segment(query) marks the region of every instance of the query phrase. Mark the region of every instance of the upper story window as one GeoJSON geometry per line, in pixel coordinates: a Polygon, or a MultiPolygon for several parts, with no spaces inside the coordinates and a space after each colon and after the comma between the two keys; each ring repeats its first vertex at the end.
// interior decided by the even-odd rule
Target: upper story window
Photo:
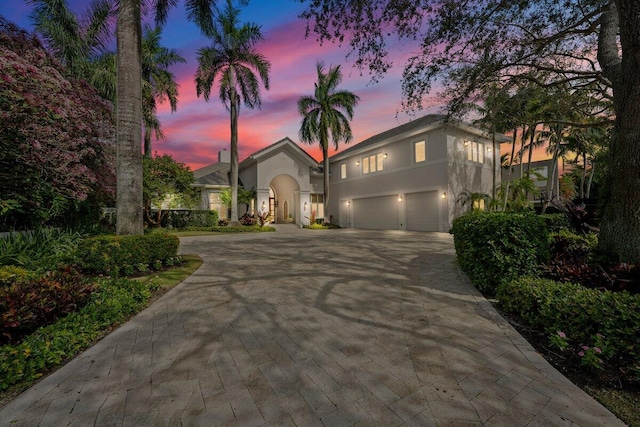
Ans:
{"type": "Polygon", "coordinates": [[[342,179],[346,179],[347,175],[347,167],[346,163],[342,163],[340,166],[340,178],[342,179]]]}
{"type": "Polygon", "coordinates": [[[382,153],[377,153],[379,154],[368,156],[363,158],[362,165],[362,173],[366,174],[378,171],[382,171],[384,168],[384,159],[385,155],[382,153]]]}
{"type": "Polygon", "coordinates": [[[467,153],[467,160],[475,162],[484,163],[484,144],[473,141],[465,141],[464,143],[467,153]]]}
{"type": "Polygon", "coordinates": [[[414,142],[414,159],[415,163],[424,162],[426,159],[426,145],[425,141],[414,142]]]}

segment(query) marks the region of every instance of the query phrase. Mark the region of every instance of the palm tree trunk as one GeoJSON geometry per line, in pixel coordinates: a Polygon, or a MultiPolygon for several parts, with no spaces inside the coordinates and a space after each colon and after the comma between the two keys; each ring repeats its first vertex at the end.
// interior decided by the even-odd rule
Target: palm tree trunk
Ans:
{"type": "Polygon", "coordinates": [[[230,225],[235,225],[238,221],[238,211],[237,207],[238,193],[238,132],[239,98],[233,89],[232,90],[230,105],[231,136],[230,151],[230,157],[231,203],[231,210],[230,225]]]}
{"type": "Polygon", "coordinates": [[[142,171],[141,144],[142,111],[141,76],[141,13],[139,0],[120,0],[117,27],[117,99],[116,103],[117,173],[116,234],[129,235],[143,234],[142,171]]]}
{"type": "MultiPolygon", "coordinates": [[[[531,172],[532,153],[533,151],[534,141],[537,124],[536,122],[531,129],[531,133],[528,150],[527,172],[527,178],[530,178],[531,172]]],[[[526,191],[525,189],[525,197],[529,197],[529,193],[528,186],[526,191]]]]}
{"type": "Polygon", "coordinates": [[[552,157],[552,161],[551,170],[547,175],[547,179],[546,192],[547,196],[545,200],[542,201],[541,214],[545,213],[551,199],[550,195],[552,191],[552,186],[555,181],[556,176],[558,167],[557,166],[560,148],[560,141],[559,138],[555,145],[552,157]]]}
{"type": "Polygon", "coordinates": [[[145,127],[144,134],[144,156],[147,158],[151,159],[152,157],[151,133],[153,131],[148,127],[145,127]]]}
{"type": "Polygon", "coordinates": [[[507,182],[505,190],[503,205],[503,211],[506,211],[510,185],[511,181],[513,164],[515,155],[515,148],[517,139],[517,135],[518,127],[516,126],[514,130],[512,141],[512,146],[508,170],[507,182]]]}
{"type": "Polygon", "coordinates": [[[329,166],[328,145],[328,141],[324,141],[322,144],[323,164],[324,193],[323,197],[324,199],[324,214],[325,222],[328,222],[329,215],[328,211],[329,199],[329,166]]]}
{"type": "Polygon", "coordinates": [[[584,199],[585,193],[584,188],[585,190],[585,181],[586,177],[587,161],[586,152],[582,153],[583,160],[583,164],[580,183],[580,199],[584,199]]]}

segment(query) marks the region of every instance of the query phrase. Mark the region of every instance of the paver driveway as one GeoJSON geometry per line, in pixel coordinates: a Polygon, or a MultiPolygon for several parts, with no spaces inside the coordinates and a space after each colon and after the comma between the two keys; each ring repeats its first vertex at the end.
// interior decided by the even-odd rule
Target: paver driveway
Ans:
{"type": "Polygon", "coordinates": [[[0,423],[15,425],[172,425],[295,425],[299,426],[400,425],[438,426],[491,425],[518,426],[623,425],[619,420],[554,370],[506,323],[457,271],[451,236],[446,234],[379,231],[330,230],[324,231],[293,231],[264,234],[183,238],[181,251],[200,254],[205,262],[197,272],[141,314],[1,410],[0,423]]]}

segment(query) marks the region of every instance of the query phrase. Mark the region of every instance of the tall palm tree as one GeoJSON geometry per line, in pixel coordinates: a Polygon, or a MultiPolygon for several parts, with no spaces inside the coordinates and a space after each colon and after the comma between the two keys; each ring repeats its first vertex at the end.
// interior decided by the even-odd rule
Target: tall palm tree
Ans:
{"type": "Polygon", "coordinates": [[[203,95],[205,101],[209,101],[213,84],[217,79],[219,84],[219,98],[230,113],[231,136],[230,141],[230,176],[232,195],[230,225],[238,221],[237,203],[238,183],[238,119],[241,102],[249,108],[261,107],[261,95],[257,73],[265,88],[269,90],[269,74],[271,63],[253,47],[262,39],[260,27],[252,23],[239,24],[240,9],[234,8],[231,0],[227,0],[225,9],[218,14],[215,21],[206,32],[212,42],[210,46],[200,49],[197,54],[198,66],[195,77],[197,96],[203,95]]]}
{"type": "Polygon", "coordinates": [[[329,140],[332,140],[336,151],[340,142],[343,141],[348,144],[353,138],[349,122],[353,118],[354,108],[359,102],[358,96],[346,90],[337,90],[342,78],[340,66],[330,67],[325,74],[323,62],[319,60],[316,64],[317,74],[317,82],[314,83],[315,89],[313,96],[304,96],[298,99],[298,112],[303,117],[299,133],[301,141],[308,144],[319,143],[323,156],[324,200],[324,213],[328,215],[329,189],[329,158],[328,154],[329,140]]]}
{"type": "Polygon", "coordinates": [[[151,137],[153,133],[157,139],[163,139],[164,137],[157,114],[157,104],[168,100],[172,112],[176,112],[178,99],[178,85],[175,79],[175,75],[168,70],[170,66],[177,63],[185,63],[186,61],[176,50],[163,47],[160,43],[162,29],[158,27],[152,28],[145,25],[142,43],[142,82],[143,106],[142,104],[144,131],[144,156],[150,159],[152,154],[151,137]]]}

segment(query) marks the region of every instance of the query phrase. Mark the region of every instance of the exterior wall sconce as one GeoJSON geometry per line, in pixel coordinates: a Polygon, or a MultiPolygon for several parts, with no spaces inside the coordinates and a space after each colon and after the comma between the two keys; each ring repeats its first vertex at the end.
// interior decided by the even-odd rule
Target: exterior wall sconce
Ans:
{"type": "Polygon", "coordinates": [[[487,152],[490,153],[492,152],[492,148],[491,147],[487,147],[487,152]]]}
{"type": "Polygon", "coordinates": [[[263,201],[261,205],[261,210],[264,211],[266,206],[265,202],[263,201]]]}
{"type": "Polygon", "coordinates": [[[304,202],[304,205],[303,210],[306,211],[308,206],[308,203],[306,202],[304,202]]]}
{"type": "Polygon", "coordinates": [[[469,141],[465,140],[464,142],[464,146],[468,146],[469,145],[469,141]]]}
{"type": "Polygon", "coordinates": [[[350,201],[347,201],[346,204],[348,206],[350,206],[351,202],[350,204],[350,201]]]}
{"type": "Polygon", "coordinates": [[[388,153],[384,153],[383,157],[386,159],[388,157],[387,154],[388,153]]]}
{"type": "Polygon", "coordinates": [[[403,201],[403,197],[402,196],[398,196],[398,202],[402,202],[403,201]]]}
{"type": "Polygon", "coordinates": [[[442,200],[443,199],[446,199],[447,197],[446,191],[445,193],[444,191],[441,195],[442,200]]]}
{"type": "Polygon", "coordinates": [[[358,159],[356,162],[356,166],[359,166],[360,165],[360,161],[358,159]]]}

